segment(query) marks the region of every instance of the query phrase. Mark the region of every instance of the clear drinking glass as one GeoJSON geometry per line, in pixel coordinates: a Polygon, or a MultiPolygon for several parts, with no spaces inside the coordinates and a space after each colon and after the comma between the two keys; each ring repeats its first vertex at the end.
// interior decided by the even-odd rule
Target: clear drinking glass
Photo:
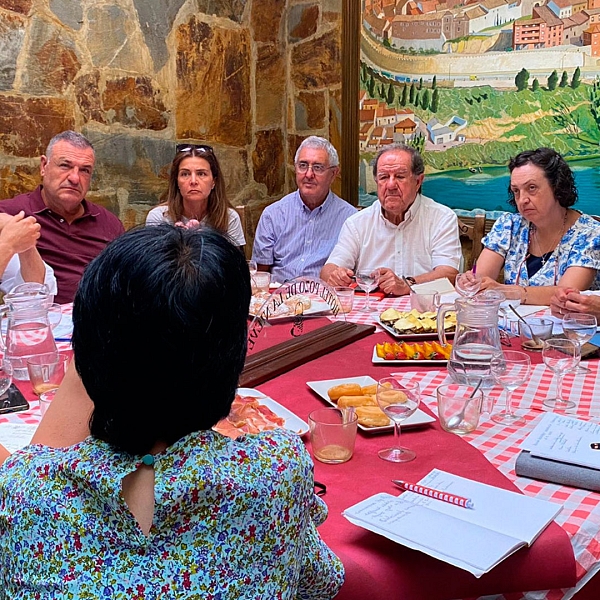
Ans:
{"type": "Polygon", "coordinates": [[[377,288],[379,281],[379,270],[374,270],[372,271],[358,271],[356,274],[356,280],[357,286],[361,288],[365,292],[366,296],[365,307],[364,305],[363,311],[370,312],[377,310],[370,305],[370,292],[377,288]]]}
{"type": "Polygon", "coordinates": [[[251,277],[255,275],[257,271],[257,265],[256,261],[252,260],[248,260],[247,262],[249,270],[251,277]]]}
{"type": "Polygon", "coordinates": [[[462,297],[470,298],[476,295],[480,290],[482,282],[481,277],[470,271],[468,272],[462,273],[457,276],[455,282],[455,289],[462,297]]]}
{"type": "Polygon", "coordinates": [[[418,382],[401,383],[393,377],[382,378],[378,383],[376,395],[377,402],[382,411],[394,422],[394,447],[383,449],[378,452],[380,458],[392,462],[409,462],[416,457],[416,452],[400,446],[401,423],[416,411],[420,402],[420,388],[418,382]]]}
{"type": "Polygon", "coordinates": [[[574,370],[578,365],[580,360],[580,346],[578,342],[565,338],[554,338],[544,341],[542,352],[542,356],[544,364],[555,373],[557,382],[556,386],[557,390],[556,394],[556,398],[549,398],[543,401],[544,405],[552,408],[567,409],[575,407],[575,402],[563,398],[563,393],[562,389],[564,376],[567,372],[574,370]]]}
{"type": "Polygon", "coordinates": [[[12,366],[10,362],[6,360],[2,360],[0,363],[0,396],[6,393],[12,382],[12,378],[13,372],[12,366]]]}
{"type": "Polygon", "coordinates": [[[504,410],[496,414],[493,414],[491,418],[494,422],[505,425],[521,425],[525,424],[525,420],[514,413],[512,405],[512,394],[515,389],[527,382],[531,368],[531,363],[530,358],[526,353],[519,351],[508,350],[493,356],[491,363],[491,371],[496,382],[504,388],[506,400],[504,410]]]}
{"type": "MultiPolygon", "coordinates": [[[[597,320],[594,315],[582,313],[567,313],[563,318],[562,326],[565,337],[579,343],[580,348],[594,336],[597,331],[597,320]]],[[[578,366],[576,371],[583,372],[587,372],[587,369],[578,366]]]]}

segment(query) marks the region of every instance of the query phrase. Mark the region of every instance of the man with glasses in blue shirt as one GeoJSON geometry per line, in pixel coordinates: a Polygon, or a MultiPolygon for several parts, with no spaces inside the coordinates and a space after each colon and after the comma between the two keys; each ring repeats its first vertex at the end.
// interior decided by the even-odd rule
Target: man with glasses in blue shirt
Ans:
{"type": "Polygon", "coordinates": [[[297,190],[267,207],[261,216],[256,232],[252,258],[257,264],[259,270],[272,272],[272,281],[281,283],[299,276],[318,277],[321,269],[336,243],[339,232],[345,220],[356,212],[355,208],[332,192],[330,188],[339,171],[339,160],[336,150],[328,140],[315,136],[310,136],[301,143],[295,155],[295,166],[297,190]]]}

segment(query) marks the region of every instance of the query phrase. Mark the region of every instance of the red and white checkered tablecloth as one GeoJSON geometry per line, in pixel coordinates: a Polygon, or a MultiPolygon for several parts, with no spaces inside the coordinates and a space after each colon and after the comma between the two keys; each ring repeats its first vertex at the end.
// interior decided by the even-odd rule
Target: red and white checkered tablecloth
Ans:
{"type": "MultiPolygon", "coordinates": [[[[475,433],[464,436],[466,440],[482,452],[490,462],[517,485],[527,495],[560,503],[563,508],[555,520],[569,534],[577,564],[578,590],[600,569],[600,493],[593,492],[515,476],[515,462],[520,450],[520,444],[533,429],[545,409],[542,402],[545,398],[554,396],[555,386],[552,373],[542,364],[533,365],[531,376],[527,384],[517,389],[513,394],[513,407],[527,420],[525,425],[516,427],[499,425],[491,421],[486,414],[475,433]]],[[[577,403],[576,408],[566,412],[581,419],[600,423],[600,362],[585,361],[590,373],[579,373],[565,376],[564,394],[577,403]]],[[[420,381],[424,403],[437,414],[435,395],[437,386],[450,381],[446,369],[398,373],[403,378],[420,381]]],[[[575,593],[575,589],[526,593],[526,595],[506,595],[505,598],[520,598],[554,600],[568,600],[575,593]]],[[[489,394],[495,400],[496,409],[505,401],[500,388],[495,388],[489,394]]]]}
{"type": "Polygon", "coordinates": [[[387,309],[392,307],[402,311],[410,310],[410,300],[408,296],[400,297],[389,297],[378,299],[372,296],[369,303],[376,310],[372,312],[365,312],[363,309],[365,305],[365,295],[355,295],[354,301],[353,310],[345,315],[346,321],[361,324],[372,324],[377,325],[378,330],[384,331],[378,324],[378,316],[387,309]]]}

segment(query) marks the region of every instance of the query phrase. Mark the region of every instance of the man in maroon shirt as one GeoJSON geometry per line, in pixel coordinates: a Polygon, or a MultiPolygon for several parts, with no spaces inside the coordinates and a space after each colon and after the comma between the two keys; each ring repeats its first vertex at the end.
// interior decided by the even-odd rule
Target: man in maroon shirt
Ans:
{"type": "Polygon", "coordinates": [[[19,195],[11,199],[0,201],[0,212],[14,215],[24,210],[25,216],[33,216],[41,226],[40,238],[37,242],[37,248],[44,261],[54,269],[58,285],[57,302],[62,303],[72,302],[80,279],[87,264],[99,254],[106,244],[124,232],[123,225],[116,216],[104,208],[86,200],[85,196],[89,189],[95,161],[94,149],[85,137],[73,131],[65,131],[53,137],[41,159],[40,171],[43,184],[31,192],[19,195]]]}

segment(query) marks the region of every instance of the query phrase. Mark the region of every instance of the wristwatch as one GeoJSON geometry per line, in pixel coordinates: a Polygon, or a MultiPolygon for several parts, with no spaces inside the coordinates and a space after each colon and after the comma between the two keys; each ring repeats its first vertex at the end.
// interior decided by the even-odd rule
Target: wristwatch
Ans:
{"type": "Polygon", "coordinates": [[[415,279],[412,277],[405,277],[405,280],[409,282],[411,285],[415,285],[417,283],[415,279]]]}

